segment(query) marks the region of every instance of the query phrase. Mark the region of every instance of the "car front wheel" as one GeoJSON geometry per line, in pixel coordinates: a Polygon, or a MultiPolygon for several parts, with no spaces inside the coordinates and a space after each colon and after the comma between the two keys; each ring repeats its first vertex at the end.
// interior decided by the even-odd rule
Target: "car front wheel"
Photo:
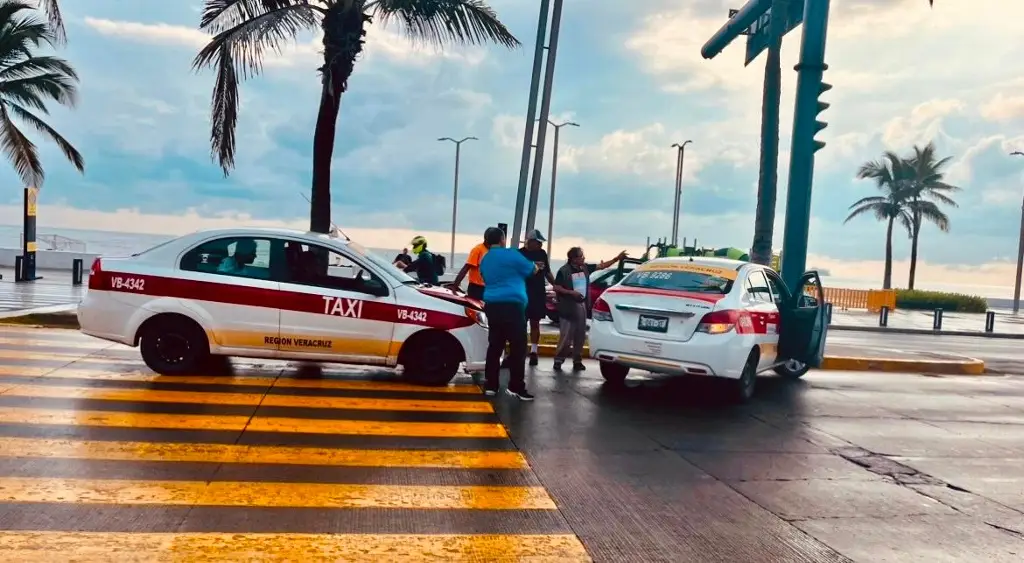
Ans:
{"type": "Polygon", "coordinates": [[[162,375],[183,375],[199,371],[210,358],[209,342],[205,333],[200,327],[190,320],[182,318],[156,318],[146,324],[140,336],[140,350],[143,360],[150,369],[162,375]]]}
{"type": "Polygon", "coordinates": [[[805,375],[809,370],[809,366],[801,362],[794,360],[788,360],[785,363],[775,367],[774,370],[778,375],[791,379],[798,379],[805,375]]]}
{"type": "Polygon", "coordinates": [[[457,374],[460,363],[455,345],[442,335],[428,334],[417,339],[411,343],[411,348],[404,351],[402,359],[405,377],[415,383],[430,386],[443,386],[449,384],[457,374]]]}

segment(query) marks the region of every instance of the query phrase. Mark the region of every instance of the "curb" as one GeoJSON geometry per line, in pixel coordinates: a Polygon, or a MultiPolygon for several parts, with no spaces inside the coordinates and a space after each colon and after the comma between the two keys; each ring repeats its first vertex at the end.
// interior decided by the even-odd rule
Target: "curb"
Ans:
{"type": "Polygon", "coordinates": [[[977,331],[958,331],[918,329],[879,327],[845,325],[829,325],[829,330],[861,332],[918,335],[941,336],[959,336],[1004,339],[1024,340],[1024,334],[1002,333],[989,333],[977,331]]]}
{"type": "MultiPolygon", "coordinates": [[[[887,358],[871,358],[840,356],[825,356],[821,369],[839,371],[860,371],[937,374],[942,375],[985,375],[985,364],[982,360],[966,357],[962,360],[918,360],[887,358]]],[[[538,355],[544,357],[553,357],[557,346],[557,338],[552,335],[542,335],[538,349],[538,355]]],[[[589,358],[589,346],[584,345],[583,358],[589,358]]]]}

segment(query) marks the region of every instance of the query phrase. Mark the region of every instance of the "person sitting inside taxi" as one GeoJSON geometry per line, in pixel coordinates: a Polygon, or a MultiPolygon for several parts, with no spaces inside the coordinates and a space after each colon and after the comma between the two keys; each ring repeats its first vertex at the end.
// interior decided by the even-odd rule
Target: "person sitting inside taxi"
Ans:
{"type": "Polygon", "coordinates": [[[240,239],[235,245],[234,255],[224,258],[218,266],[217,272],[232,275],[254,277],[261,272],[247,267],[255,261],[257,250],[256,241],[249,239],[240,239]]]}
{"type": "Polygon", "coordinates": [[[411,244],[413,252],[417,254],[417,258],[404,268],[406,273],[415,273],[420,283],[438,286],[439,281],[434,262],[434,256],[427,248],[427,239],[422,236],[417,236],[412,239],[411,244]]]}

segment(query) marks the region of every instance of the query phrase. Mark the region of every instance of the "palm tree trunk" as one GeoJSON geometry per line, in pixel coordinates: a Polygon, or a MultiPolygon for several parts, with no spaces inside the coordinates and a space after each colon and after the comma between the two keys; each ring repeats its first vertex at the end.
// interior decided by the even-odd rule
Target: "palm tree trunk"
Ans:
{"type": "Polygon", "coordinates": [[[915,286],[916,266],[918,255],[918,248],[919,236],[922,222],[922,218],[919,212],[915,212],[913,219],[911,241],[912,245],[911,248],[909,272],[908,289],[913,290],[915,286]]]}
{"type": "Polygon", "coordinates": [[[361,12],[361,4],[353,4],[350,9],[345,9],[343,4],[335,4],[324,16],[322,27],[324,31],[324,64],[320,69],[323,76],[321,99],[314,136],[312,185],[310,217],[310,231],[328,233],[331,225],[331,170],[341,98],[347,89],[348,81],[354,69],[354,65],[364,43],[365,25],[371,21],[369,16],[361,12]]]}
{"type": "Polygon", "coordinates": [[[892,237],[895,218],[891,216],[888,221],[886,239],[884,272],[883,279],[883,289],[891,289],[892,283],[892,258],[893,252],[892,241],[892,237]]]}
{"type": "MultiPolygon", "coordinates": [[[[781,101],[781,64],[780,60],[782,23],[783,18],[775,18],[780,20],[780,25],[769,25],[770,37],[766,61],[762,103],[761,147],[757,202],[755,217],[754,233],[750,256],[752,262],[769,266],[772,258],[773,232],[777,200],[777,178],[779,139],[779,113],[781,101]]],[[[776,0],[772,7],[773,13],[786,13],[787,4],[785,0],[776,0]]]]}

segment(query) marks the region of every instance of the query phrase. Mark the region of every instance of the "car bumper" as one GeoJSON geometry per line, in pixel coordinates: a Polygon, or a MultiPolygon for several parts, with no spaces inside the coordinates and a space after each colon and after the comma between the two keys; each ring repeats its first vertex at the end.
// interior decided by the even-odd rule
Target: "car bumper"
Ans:
{"type": "Polygon", "coordinates": [[[756,345],[756,336],[731,333],[716,335],[696,333],[686,342],[651,339],[622,334],[615,330],[611,322],[592,322],[589,334],[590,356],[601,361],[608,361],[637,369],[658,373],[677,375],[694,375],[711,376],[739,380],[750,350],[756,345]]]}
{"type": "Polygon", "coordinates": [[[76,312],[77,318],[81,332],[90,336],[129,345],[134,345],[134,334],[126,334],[124,319],[129,318],[136,308],[111,299],[107,299],[97,296],[91,296],[92,291],[87,291],[76,312]]]}
{"type": "Polygon", "coordinates": [[[488,345],[488,330],[478,325],[474,325],[463,329],[459,329],[457,336],[463,347],[465,357],[463,369],[467,373],[478,373],[484,371],[486,363],[486,353],[488,345]]]}

